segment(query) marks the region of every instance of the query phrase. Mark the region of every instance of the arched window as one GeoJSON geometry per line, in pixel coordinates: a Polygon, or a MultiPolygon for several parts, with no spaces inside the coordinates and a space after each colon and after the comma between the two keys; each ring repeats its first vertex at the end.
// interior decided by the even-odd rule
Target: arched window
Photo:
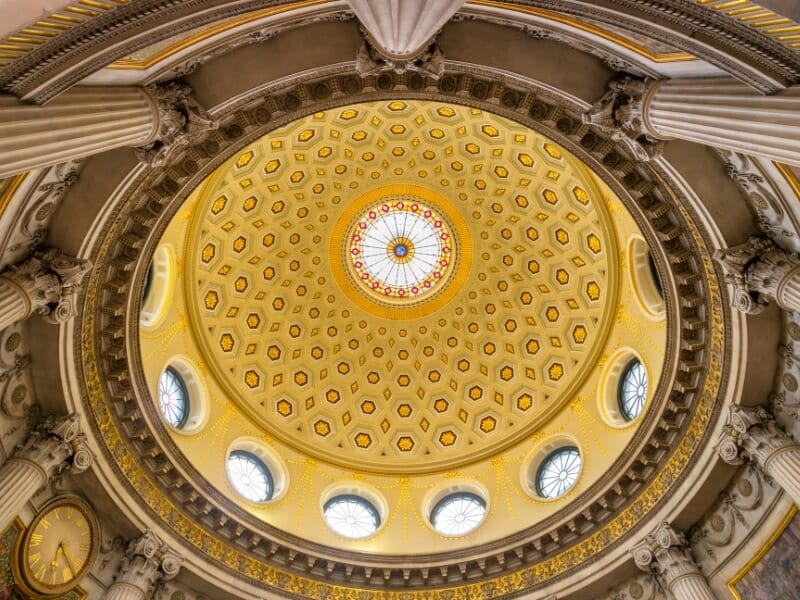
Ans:
{"type": "Polygon", "coordinates": [[[476,529],[483,521],[486,515],[486,503],[483,498],[475,494],[467,492],[457,492],[446,496],[437,503],[431,513],[431,523],[438,532],[444,535],[453,536],[464,535],[476,529]]]}
{"type": "Polygon", "coordinates": [[[229,480],[235,491],[247,500],[257,503],[267,502],[272,498],[274,490],[273,479],[269,469],[261,459],[254,454],[243,450],[235,450],[229,454],[226,467],[229,480]]]}
{"type": "Polygon", "coordinates": [[[378,511],[370,502],[359,496],[350,494],[336,495],[324,504],[324,518],[333,531],[345,537],[356,539],[365,538],[375,533],[380,526],[381,520],[378,511]]]}
{"type": "Polygon", "coordinates": [[[582,460],[578,448],[573,446],[566,446],[558,449],[550,453],[542,462],[537,471],[536,478],[536,492],[544,498],[552,499],[560,497],[575,485],[581,470],[582,460]]]}
{"type": "Polygon", "coordinates": [[[646,371],[642,363],[638,359],[633,359],[626,366],[619,381],[618,392],[618,400],[620,411],[623,416],[627,421],[631,421],[640,415],[644,408],[646,402],[648,387],[648,379],[646,371]]]}
{"type": "Polygon", "coordinates": [[[189,415],[189,406],[190,400],[186,384],[178,371],[171,367],[167,367],[162,373],[159,379],[158,390],[158,401],[162,415],[166,422],[176,429],[180,429],[185,426],[189,415]]]}

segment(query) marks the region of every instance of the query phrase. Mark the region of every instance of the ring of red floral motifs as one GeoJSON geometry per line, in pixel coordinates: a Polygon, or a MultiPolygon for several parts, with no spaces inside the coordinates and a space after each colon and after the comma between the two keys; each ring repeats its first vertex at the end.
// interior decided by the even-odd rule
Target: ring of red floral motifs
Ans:
{"type": "Polygon", "coordinates": [[[366,294],[380,300],[392,303],[415,303],[433,295],[443,287],[454,271],[455,251],[455,241],[452,230],[445,218],[433,207],[411,196],[404,195],[384,199],[368,207],[357,217],[350,231],[348,253],[351,271],[355,280],[366,294]]]}

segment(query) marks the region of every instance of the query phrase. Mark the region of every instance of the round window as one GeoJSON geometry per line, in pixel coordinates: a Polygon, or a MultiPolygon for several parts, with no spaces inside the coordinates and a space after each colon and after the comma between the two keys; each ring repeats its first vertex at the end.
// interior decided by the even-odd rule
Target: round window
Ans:
{"type": "Polygon", "coordinates": [[[229,454],[226,467],[229,480],[236,492],[249,501],[259,503],[267,502],[272,498],[274,490],[273,478],[268,468],[262,460],[254,454],[243,450],[235,450],[229,454]]]}
{"type": "Polygon", "coordinates": [[[459,492],[448,495],[439,501],[433,509],[430,517],[432,525],[439,533],[449,536],[457,536],[466,534],[476,529],[483,521],[486,515],[486,503],[483,498],[475,494],[467,492],[459,492]]]}
{"type": "Polygon", "coordinates": [[[166,422],[176,429],[180,429],[185,426],[189,415],[189,396],[185,382],[177,370],[171,367],[167,367],[160,376],[158,387],[158,400],[161,413],[166,422]]]}
{"type": "Polygon", "coordinates": [[[348,494],[335,496],[326,502],[323,510],[325,520],[334,532],[345,537],[356,539],[366,538],[375,533],[380,526],[381,520],[378,511],[370,502],[359,496],[348,494]]]}
{"type": "Polygon", "coordinates": [[[550,453],[542,462],[538,469],[536,476],[536,492],[544,498],[552,499],[560,497],[575,485],[581,470],[582,460],[579,450],[573,446],[560,448],[550,453]]]}
{"type": "Polygon", "coordinates": [[[633,359],[626,366],[620,379],[618,390],[618,400],[620,411],[623,416],[627,421],[631,421],[640,415],[644,408],[646,402],[648,387],[648,379],[646,371],[642,363],[638,359],[633,359]]]}

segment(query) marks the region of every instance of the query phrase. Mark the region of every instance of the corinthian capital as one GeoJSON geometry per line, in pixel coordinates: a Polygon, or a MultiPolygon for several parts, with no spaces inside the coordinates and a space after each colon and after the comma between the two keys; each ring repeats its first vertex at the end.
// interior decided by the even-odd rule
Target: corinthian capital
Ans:
{"type": "Polygon", "coordinates": [[[800,257],[785,251],[777,246],[768,238],[752,236],[741,245],[715,251],[714,258],[722,266],[725,279],[733,288],[732,306],[748,314],[756,314],[764,310],[769,303],[776,300],[786,309],[795,310],[799,308],[781,301],[780,293],[783,283],[794,273],[800,269],[800,257]]]}
{"type": "Polygon", "coordinates": [[[662,142],[654,137],[645,124],[644,112],[648,89],[652,82],[628,75],[623,75],[609,82],[607,91],[583,116],[583,122],[597,127],[628,148],[637,159],[647,161],[658,156],[662,148],[662,142]]]}
{"type": "Polygon", "coordinates": [[[8,267],[0,276],[10,281],[23,292],[29,304],[28,312],[42,315],[52,322],[59,323],[67,321],[75,315],[76,311],[75,299],[85,276],[91,268],[90,261],[69,256],[54,248],[38,250],[21,264],[8,267]]]}
{"type": "Polygon", "coordinates": [[[666,520],[660,524],[656,530],[646,536],[635,546],[630,551],[637,566],[644,571],[654,571],[665,589],[669,589],[676,580],[687,575],[702,576],[692,556],[690,547],[684,534],[672,527],[666,520]]]}
{"type": "Polygon", "coordinates": [[[153,141],[147,145],[137,149],[137,154],[142,161],[152,166],[162,166],[171,152],[180,147],[189,145],[199,140],[208,132],[217,127],[218,123],[195,98],[191,85],[179,80],[175,80],[149,86],[146,89],[156,105],[158,113],[158,130],[153,141]]]}
{"type": "Polygon", "coordinates": [[[721,457],[726,463],[738,465],[749,459],[766,473],[771,458],[779,451],[796,445],[795,441],[778,426],[772,414],[763,407],[748,408],[737,406],[730,406],[730,412],[718,450],[721,457]]]}
{"type": "Polygon", "coordinates": [[[67,470],[74,473],[79,473],[89,468],[93,461],[93,456],[87,445],[85,436],[80,432],[79,416],[75,414],[62,417],[50,416],[43,418],[24,443],[17,447],[13,457],[35,463],[46,473],[48,479],[67,470]]]}
{"type": "Polygon", "coordinates": [[[151,530],[147,530],[139,537],[129,542],[116,579],[115,584],[131,585],[142,590],[149,597],[150,592],[160,583],[173,578],[179,571],[183,561],[182,557],[173,551],[151,530]]]}

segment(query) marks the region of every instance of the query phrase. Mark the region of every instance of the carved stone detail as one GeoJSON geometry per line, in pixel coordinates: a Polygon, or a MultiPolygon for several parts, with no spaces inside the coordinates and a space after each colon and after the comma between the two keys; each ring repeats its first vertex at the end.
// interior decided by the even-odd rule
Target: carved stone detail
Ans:
{"type": "Polygon", "coordinates": [[[718,249],[713,256],[724,270],[726,280],[733,288],[732,306],[747,314],[756,314],[762,312],[771,301],[777,301],[780,306],[788,310],[800,310],[800,304],[796,304],[791,290],[785,290],[787,281],[795,276],[800,276],[800,257],[785,251],[779,247],[770,238],[752,236],[744,244],[724,249],[718,249]]]}
{"type": "Polygon", "coordinates": [[[136,150],[138,158],[150,166],[161,166],[166,164],[168,156],[177,149],[198,142],[210,131],[218,127],[218,123],[195,98],[191,86],[179,79],[149,86],[146,89],[155,102],[158,114],[158,129],[153,142],[136,150]]]}
{"type": "Polygon", "coordinates": [[[4,220],[8,217],[7,229],[0,242],[2,253],[0,260],[0,269],[22,261],[44,240],[50,220],[65,193],[78,179],[79,162],[69,161],[43,170],[36,185],[24,193],[18,191],[12,199],[3,215],[4,220]]]}
{"type": "Polygon", "coordinates": [[[643,108],[649,84],[648,80],[629,75],[622,75],[609,82],[607,92],[583,116],[583,122],[597,127],[609,135],[612,139],[625,145],[639,160],[648,161],[660,155],[663,143],[651,136],[644,124],[643,115],[643,108]]]}
{"type": "Polygon", "coordinates": [[[34,416],[36,401],[31,377],[30,358],[20,324],[14,324],[4,329],[0,334],[0,410],[5,415],[13,419],[21,419],[34,416]]]}
{"type": "Polygon", "coordinates": [[[76,474],[84,471],[90,467],[93,461],[93,455],[87,445],[86,437],[80,430],[79,416],[75,413],[64,417],[47,416],[40,422],[24,443],[18,446],[13,456],[35,463],[51,477],[59,475],[66,471],[76,474]]]}
{"type": "Polygon", "coordinates": [[[724,461],[730,464],[737,465],[749,461],[755,464],[765,473],[769,474],[769,463],[776,453],[791,447],[797,446],[796,442],[779,427],[772,414],[763,407],[747,408],[736,406],[731,406],[728,422],[725,427],[723,436],[718,447],[719,454],[724,461]]]}
{"type": "Polygon", "coordinates": [[[127,546],[115,580],[106,593],[105,600],[139,599],[143,600],[147,597],[162,583],[176,576],[180,569],[184,559],[172,550],[151,530],[147,530],[139,537],[130,541],[127,546]]]}
{"type": "Polygon", "coordinates": [[[421,52],[411,57],[397,58],[384,55],[365,38],[356,56],[355,68],[362,77],[380,74],[381,72],[392,71],[399,74],[408,71],[415,71],[434,79],[439,79],[444,71],[444,55],[438,43],[434,42],[425,47],[421,52]]]}
{"type": "Polygon", "coordinates": [[[53,247],[37,251],[28,259],[19,265],[10,266],[0,275],[0,279],[6,279],[25,294],[28,305],[28,314],[40,314],[52,323],[62,323],[72,318],[77,311],[76,298],[83,280],[93,265],[90,261],[72,257],[53,247]]]}
{"type": "MultiPolygon", "coordinates": [[[[655,573],[664,589],[671,591],[677,600],[691,600],[702,598],[701,594],[680,594],[676,588],[676,584],[688,579],[696,580],[693,588],[707,586],[705,579],[694,560],[691,549],[684,534],[678,531],[665,521],[656,530],[649,534],[630,551],[636,564],[642,571],[651,571],[655,573]]],[[[707,598],[714,598],[710,594],[707,598]]]]}

